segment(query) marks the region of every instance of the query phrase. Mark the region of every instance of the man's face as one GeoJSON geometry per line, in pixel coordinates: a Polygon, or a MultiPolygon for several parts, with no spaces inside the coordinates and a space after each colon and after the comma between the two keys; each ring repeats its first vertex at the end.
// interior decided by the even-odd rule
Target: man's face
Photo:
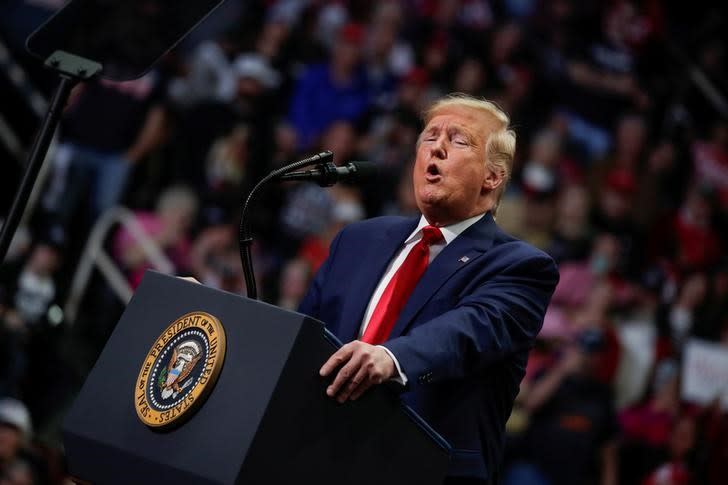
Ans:
{"type": "Polygon", "coordinates": [[[447,225],[490,210],[491,202],[488,196],[494,189],[493,183],[498,177],[486,167],[485,143],[494,123],[488,115],[466,107],[452,106],[440,110],[430,121],[422,132],[417,152],[413,173],[414,192],[418,207],[431,224],[447,225]]]}
{"type": "Polygon", "coordinates": [[[20,447],[21,437],[21,432],[15,427],[5,423],[0,423],[0,464],[13,460],[16,456],[17,452],[20,447]]]}

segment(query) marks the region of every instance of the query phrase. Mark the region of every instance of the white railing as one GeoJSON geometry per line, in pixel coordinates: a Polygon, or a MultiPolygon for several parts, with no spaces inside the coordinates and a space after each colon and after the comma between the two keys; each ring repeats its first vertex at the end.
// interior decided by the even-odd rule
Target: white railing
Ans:
{"type": "Polygon", "coordinates": [[[132,238],[137,241],[151,266],[158,271],[168,274],[174,273],[174,265],[155,242],[145,233],[132,211],[123,207],[115,207],[104,212],[93,227],[79,261],[64,308],[65,320],[71,324],[75,323],[78,313],[79,307],[85,293],[94,268],[96,267],[119,299],[126,304],[131,298],[133,291],[126,278],[118,266],[104,248],[104,242],[109,232],[116,224],[120,224],[129,231],[132,238]]]}

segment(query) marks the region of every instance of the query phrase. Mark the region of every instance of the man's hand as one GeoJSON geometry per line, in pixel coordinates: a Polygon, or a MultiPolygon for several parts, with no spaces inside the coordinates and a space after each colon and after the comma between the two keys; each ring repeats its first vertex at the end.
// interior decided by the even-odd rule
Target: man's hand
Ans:
{"type": "Polygon", "coordinates": [[[356,400],[369,388],[373,385],[382,383],[394,375],[396,371],[393,360],[383,348],[372,345],[359,341],[353,341],[343,346],[329,358],[320,370],[320,375],[325,377],[332,373],[335,369],[341,366],[333,382],[326,390],[328,396],[336,398],[339,403],[344,403],[347,399],[356,400]]]}

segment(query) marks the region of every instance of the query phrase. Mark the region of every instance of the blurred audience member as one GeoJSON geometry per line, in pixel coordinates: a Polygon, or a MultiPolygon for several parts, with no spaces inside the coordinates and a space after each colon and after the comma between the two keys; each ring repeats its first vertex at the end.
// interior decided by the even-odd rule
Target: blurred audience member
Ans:
{"type": "Polygon", "coordinates": [[[690,454],[694,449],[696,445],[697,433],[695,419],[689,416],[682,416],[677,420],[671,433],[669,444],[669,454],[668,461],[660,465],[643,481],[643,485],[687,485],[693,482],[693,477],[691,471],[691,458],[690,454]]]}
{"type": "Polygon", "coordinates": [[[63,317],[61,309],[58,305],[59,297],[57,274],[60,264],[63,245],[60,241],[52,239],[39,240],[33,247],[27,259],[0,268],[0,353],[2,361],[0,367],[0,395],[4,393],[17,394],[28,369],[28,349],[33,338],[44,331],[43,327],[47,325],[55,326],[61,323],[63,317]]]}
{"type": "Polygon", "coordinates": [[[356,194],[344,191],[337,191],[327,223],[323,230],[307,237],[303,240],[297,255],[299,259],[308,265],[311,277],[315,274],[328,255],[330,243],[343,227],[353,222],[363,219],[365,215],[363,207],[356,194]]]}
{"type": "Polygon", "coordinates": [[[595,195],[599,193],[599,189],[607,183],[607,177],[617,169],[624,170],[637,175],[642,168],[645,154],[647,138],[647,128],[644,120],[640,115],[628,114],[619,118],[615,130],[614,141],[610,153],[604,160],[596,162],[590,170],[592,191],[595,195]]]}
{"type": "Polygon", "coordinates": [[[724,481],[728,470],[728,414],[718,398],[699,416],[699,426],[702,431],[698,439],[703,441],[704,458],[704,466],[700,473],[696,473],[696,480],[701,479],[709,485],[718,485],[724,481]]]}
{"type": "Polygon", "coordinates": [[[628,290],[616,272],[621,250],[618,239],[609,234],[600,234],[595,238],[589,258],[578,262],[566,262],[560,265],[560,273],[561,277],[552,299],[552,304],[569,308],[575,308],[587,303],[593,289],[603,282],[618,291],[614,295],[617,299],[629,297],[628,292],[623,294],[622,290],[628,290]]]}
{"type": "Polygon", "coordinates": [[[169,94],[172,101],[181,106],[189,106],[202,102],[214,101],[219,102],[229,102],[233,100],[237,87],[236,76],[230,60],[231,56],[237,48],[230,38],[222,37],[219,41],[209,40],[201,43],[194,49],[186,63],[186,71],[183,76],[171,80],[169,86],[169,94]]]}
{"type": "Polygon", "coordinates": [[[687,272],[699,270],[705,270],[716,264],[723,254],[724,245],[719,234],[714,226],[713,207],[711,192],[706,186],[693,185],[689,190],[683,203],[675,217],[672,229],[673,237],[677,244],[675,259],[681,272],[687,272]]]}
{"type": "Polygon", "coordinates": [[[728,210],[728,121],[724,118],[715,122],[709,140],[705,141],[696,141],[693,145],[693,158],[695,173],[698,182],[714,185],[718,192],[718,196],[721,206],[724,211],[728,210]]]}
{"type": "Polygon", "coordinates": [[[29,450],[27,446],[31,437],[32,430],[30,414],[25,406],[21,401],[11,398],[0,398],[0,483],[11,485],[31,485],[40,482],[41,477],[37,476],[38,471],[35,464],[36,459],[29,450]]]}
{"type": "Polygon", "coordinates": [[[400,34],[402,23],[402,5],[394,1],[384,1],[377,4],[367,28],[364,50],[364,54],[367,76],[371,89],[371,104],[374,109],[392,109],[396,103],[396,90],[397,80],[413,66],[414,54],[411,48],[407,44],[400,42],[400,34]]]}
{"type": "Polygon", "coordinates": [[[240,124],[233,127],[229,133],[213,142],[207,157],[205,165],[205,191],[202,195],[202,210],[205,221],[211,223],[216,223],[231,217],[232,208],[237,208],[242,196],[249,156],[250,131],[247,125],[240,124]]]}
{"type": "Polygon", "coordinates": [[[686,278],[679,291],[678,295],[674,302],[670,307],[667,317],[668,321],[668,330],[672,346],[673,352],[679,353],[687,339],[692,334],[696,316],[699,308],[705,301],[707,294],[707,276],[703,273],[696,273],[686,278]]]}
{"type": "Polygon", "coordinates": [[[337,40],[334,44],[330,63],[326,63],[309,66],[301,76],[296,85],[289,114],[289,120],[296,135],[298,147],[302,149],[309,149],[316,142],[318,138],[335,120],[358,121],[367,109],[371,94],[366,74],[361,63],[361,48],[366,32],[360,24],[349,23],[340,28],[337,40]]]}
{"type": "Polygon", "coordinates": [[[244,286],[240,257],[238,248],[236,227],[229,224],[223,224],[207,227],[198,235],[193,244],[190,253],[190,268],[195,278],[205,285],[238,294],[242,293],[244,286]]]}
{"type": "Polygon", "coordinates": [[[554,193],[560,184],[560,159],[561,141],[557,133],[550,130],[545,130],[536,134],[530,145],[529,157],[524,166],[521,177],[523,186],[527,193],[554,193]]]}
{"type": "Polygon", "coordinates": [[[56,152],[53,175],[44,200],[47,210],[59,218],[62,224],[69,225],[85,205],[85,201],[90,199],[91,216],[95,218],[104,211],[120,202],[124,194],[127,179],[133,166],[145,159],[165,141],[169,127],[164,95],[166,88],[159,71],[154,70],[134,81],[116,82],[105,80],[89,82],[79,86],[71,100],[61,124],[61,144],[56,152]]]}
{"type": "Polygon", "coordinates": [[[487,78],[485,68],[479,59],[469,58],[461,63],[455,75],[455,79],[453,87],[453,91],[460,92],[477,96],[481,96],[485,93],[485,89],[487,78]]]}
{"type": "Polygon", "coordinates": [[[538,247],[547,248],[550,242],[556,207],[556,196],[560,182],[560,138],[556,133],[549,130],[543,130],[536,135],[530,146],[528,162],[526,162],[521,175],[521,185],[524,191],[524,219],[523,224],[527,232],[520,234],[527,240],[538,247]]]}
{"type": "MultiPolygon", "coordinates": [[[[198,202],[196,195],[185,187],[171,187],[163,192],[159,198],[154,212],[136,212],[135,217],[135,223],[139,225],[145,236],[162,251],[173,265],[175,273],[186,271],[190,264],[190,249],[191,243],[189,233],[197,212],[198,202]]],[[[126,271],[131,285],[135,289],[141,281],[144,271],[152,266],[148,255],[145,251],[142,242],[134,237],[133,233],[127,228],[121,228],[115,236],[114,245],[114,252],[118,260],[126,271]]]]}
{"type": "Polygon", "coordinates": [[[299,257],[288,262],[284,267],[280,278],[279,297],[277,303],[279,307],[290,310],[295,311],[298,307],[308,288],[312,275],[311,268],[309,262],[299,257]]]}
{"type": "Polygon", "coordinates": [[[590,250],[592,233],[589,222],[590,204],[588,192],[584,186],[574,184],[563,188],[559,196],[557,203],[553,232],[550,244],[546,251],[558,262],[562,263],[587,259],[590,250]]]}
{"type": "Polygon", "coordinates": [[[568,59],[565,72],[566,77],[562,92],[564,102],[565,114],[569,122],[569,136],[583,148],[587,162],[600,159],[607,154],[612,143],[611,131],[620,113],[633,108],[645,108],[650,101],[635,74],[636,69],[635,46],[632,41],[639,21],[635,6],[628,2],[620,2],[604,7],[607,9],[601,21],[601,37],[593,42],[581,45],[581,51],[568,59]]]}
{"type": "Polygon", "coordinates": [[[531,414],[529,426],[523,441],[523,462],[517,462],[506,474],[505,484],[584,484],[591,483],[616,484],[618,479],[617,446],[617,426],[610,387],[593,377],[598,365],[598,356],[604,345],[603,335],[599,331],[590,330],[582,333],[573,346],[567,347],[556,363],[530,384],[528,393],[523,400],[525,407],[531,414]]]}
{"type": "Polygon", "coordinates": [[[591,218],[591,222],[596,231],[610,233],[618,239],[621,249],[620,256],[616,264],[617,271],[623,274],[630,273],[636,273],[643,268],[644,261],[642,258],[644,237],[635,221],[634,205],[638,189],[636,175],[632,170],[621,168],[615,168],[607,174],[604,185],[600,188],[591,218]]]}
{"type": "Polygon", "coordinates": [[[649,227],[655,224],[661,224],[679,204],[679,198],[675,196],[682,191],[682,181],[678,174],[678,156],[676,146],[671,140],[663,139],[658,142],[651,150],[647,158],[646,167],[642,170],[639,182],[640,189],[636,199],[635,208],[636,221],[644,227],[649,227]]]}
{"type": "Polygon", "coordinates": [[[408,215],[413,216],[417,214],[419,210],[416,203],[413,185],[411,180],[412,166],[413,162],[409,162],[402,167],[397,178],[397,183],[393,193],[390,192],[389,197],[385,199],[381,213],[389,215],[408,215]]]}
{"type": "Polygon", "coordinates": [[[620,412],[619,419],[622,435],[621,455],[622,483],[637,483],[658,465],[666,456],[673,428],[680,412],[680,392],[678,368],[678,362],[671,360],[663,360],[656,366],[651,388],[645,402],[628,407],[620,412]]]}

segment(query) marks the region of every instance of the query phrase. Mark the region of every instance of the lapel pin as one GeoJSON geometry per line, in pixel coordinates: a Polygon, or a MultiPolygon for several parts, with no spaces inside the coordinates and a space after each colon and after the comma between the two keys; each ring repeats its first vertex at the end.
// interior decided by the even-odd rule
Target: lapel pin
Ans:
{"type": "Polygon", "coordinates": [[[468,262],[470,258],[468,256],[464,256],[459,259],[460,262],[464,263],[468,262]]]}

